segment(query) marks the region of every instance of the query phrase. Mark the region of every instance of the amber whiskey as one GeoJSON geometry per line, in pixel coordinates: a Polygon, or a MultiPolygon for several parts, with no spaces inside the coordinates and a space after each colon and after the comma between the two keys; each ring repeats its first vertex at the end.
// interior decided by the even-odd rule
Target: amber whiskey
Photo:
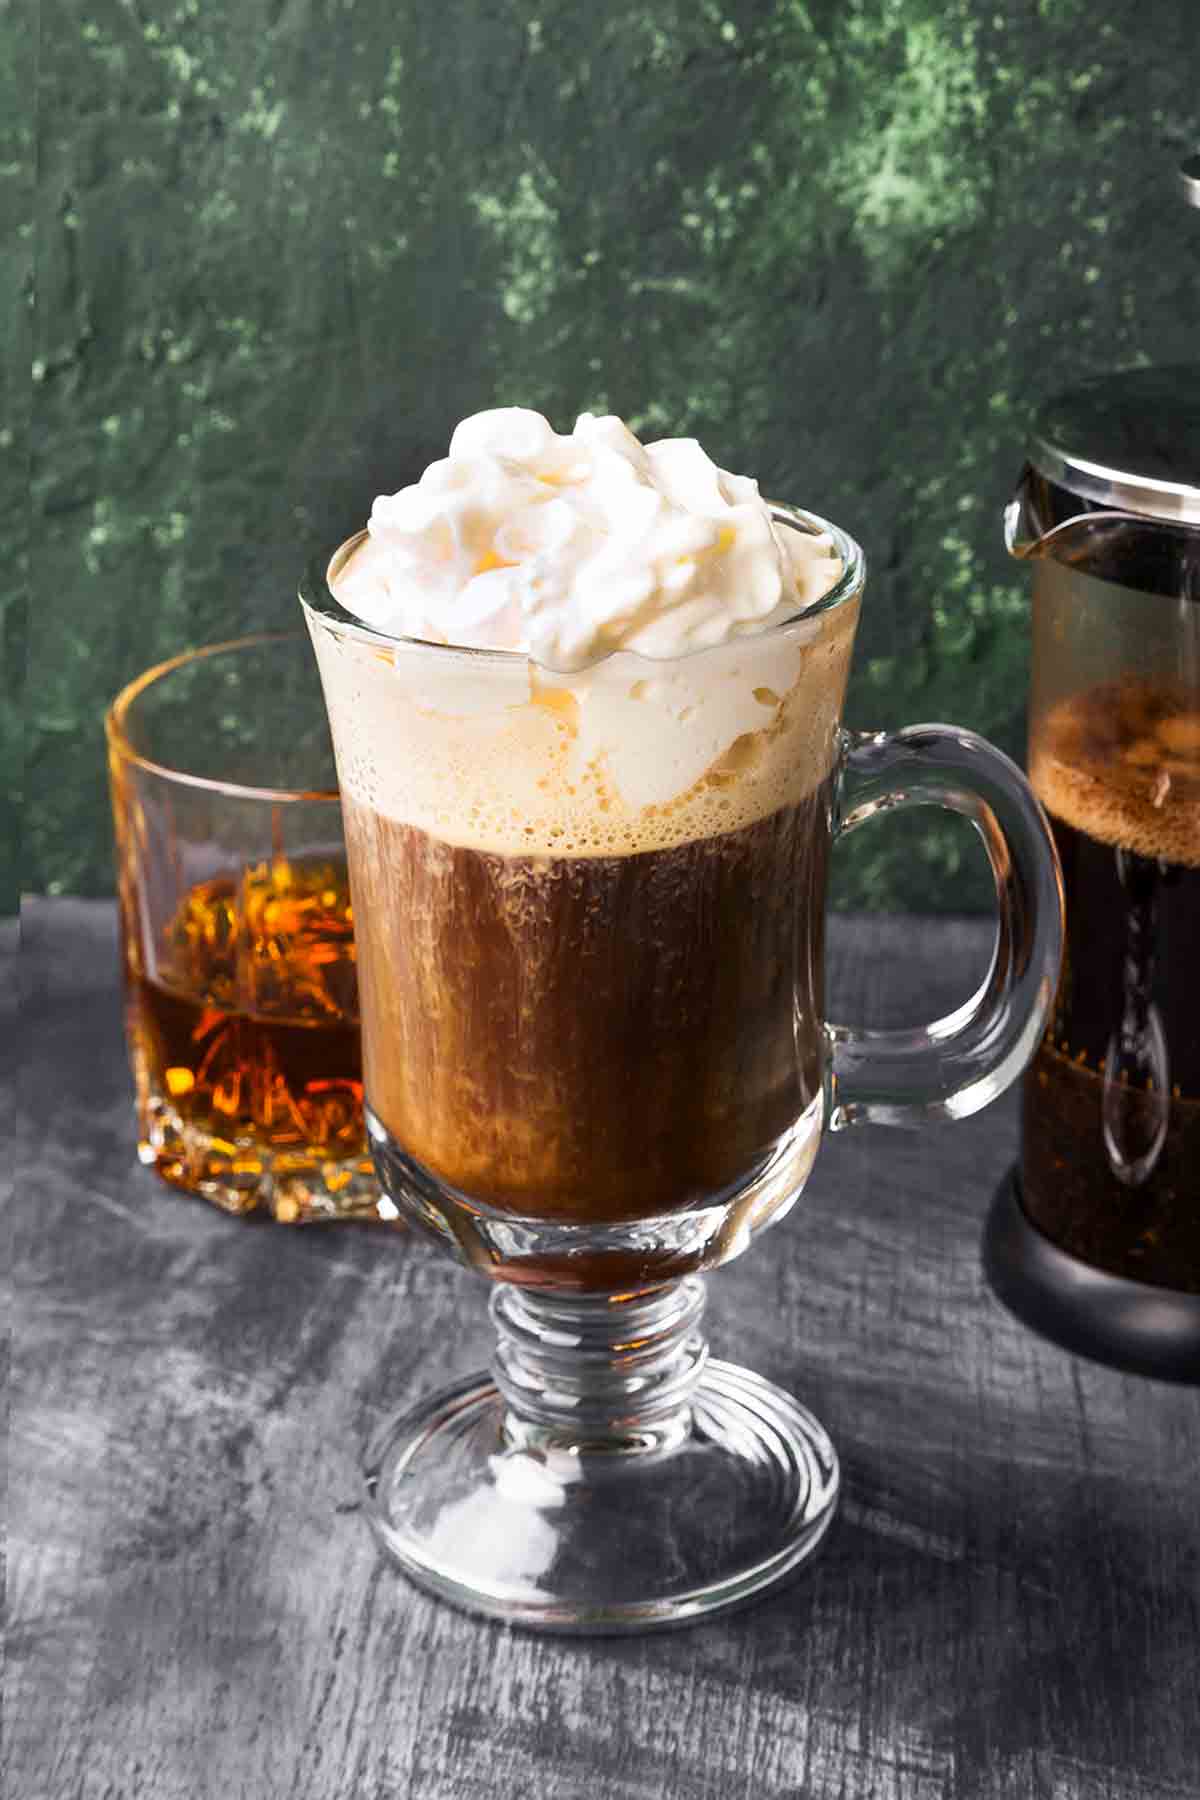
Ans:
{"type": "Polygon", "coordinates": [[[131,956],[128,983],[129,1033],[138,1090],[141,1158],[172,1184],[204,1195],[234,1213],[269,1207],[282,1222],[374,1212],[378,1195],[365,1142],[353,918],[344,860],[276,858],[189,889],[154,945],[153,968],[131,956]]]}

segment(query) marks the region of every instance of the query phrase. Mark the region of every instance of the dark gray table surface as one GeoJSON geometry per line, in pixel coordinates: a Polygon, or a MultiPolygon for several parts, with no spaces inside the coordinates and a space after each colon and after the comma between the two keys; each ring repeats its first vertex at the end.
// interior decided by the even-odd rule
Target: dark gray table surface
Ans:
{"type": "MultiPolygon", "coordinates": [[[[391,1797],[810,1797],[814,1800],[1144,1800],[1200,1796],[1200,1395],[1081,1363],[1028,1335],[993,1302],[979,1275],[981,1219],[1016,1143],[1012,1096],[973,1121],[916,1135],[864,1129],[827,1142],[803,1203],[784,1225],[711,1283],[712,1343],[801,1394],[831,1429],[843,1456],[844,1506],[822,1557],[791,1586],[747,1613],[674,1635],[585,1641],[544,1639],[477,1622],[426,1599],[379,1562],[360,1512],[359,1449],[386,1412],[481,1362],[489,1350],[482,1285],[416,1241],[365,1225],[295,1229],[233,1221],[164,1188],[135,1165],[109,906],[34,902],[24,918],[24,1020],[15,1035],[22,1130],[15,1188],[16,1324],[9,1547],[10,1630],[4,1768],[12,1800],[391,1797]]],[[[894,1023],[960,998],[987,953],[984,923],[871,919],[835,922],[830,957],[834,1011],[894,1023]]]]}

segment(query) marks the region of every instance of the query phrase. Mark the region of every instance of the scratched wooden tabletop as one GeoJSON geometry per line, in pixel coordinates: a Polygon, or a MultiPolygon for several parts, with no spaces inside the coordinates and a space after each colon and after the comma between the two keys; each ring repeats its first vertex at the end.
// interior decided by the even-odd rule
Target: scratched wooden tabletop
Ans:
{"type": "MultiPolygon", "coordinates": [[[[16,1322],[9,1544],[10,1615],[3,1792],[17,1800],[333,1800],[483,1800],[813,1796],[813,1800],[1196,1800],[1200,1786],[1200,1395],[1081,1363],[1030,1336],[993,1302],[979,1275],[981,1219],[1016,1143],[1012,1097],[973,1121],[915,1136],[867,1130],[827,1142],[801,1208],[710,1287],[712,1344],[803,1395],[830,1428],[843,1455],[844,1506],[822,1557],[790,1587],[748,1613],[670,1636],[562,1642],[476,1622],[424,1598],[378,1561],[360,1511],[359,1449],[384,1413],[481,1362],[489,1349],[482,1285],[415,1241],[372,1227],[290,1229],[228,1220],[135,1168],[109,906],[58,900],[29,906],[22,955],[25,1015],[15,1042],[22,1127],[15,1193],[16,1322]]],[[[986,923],[837,920],[831,954],[832,1011],[898,1023],[962,996],[987,954],[986,923]]]]}

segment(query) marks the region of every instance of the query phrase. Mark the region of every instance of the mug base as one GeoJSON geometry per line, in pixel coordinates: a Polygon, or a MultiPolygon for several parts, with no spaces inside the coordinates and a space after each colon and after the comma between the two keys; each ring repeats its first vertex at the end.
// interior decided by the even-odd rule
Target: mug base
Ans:
{"type": "Polygon", "coordinates": [[[1006,1174],[993,1200],[984,1232],[983,1257],[985,1275],[996,1297],[1026,1326],[1068,1351],[1128,1372],[1183,1383],[1200,1384],[1200,1296],[1128,1279],[1088,1265],[1054,1243],[1029,1218],[1021,1202],[1019,1179],[1015,1168],[1006,1174]]]}
{"type": "Polygon", "coordinates": [[[695,1388],[683,1434],[661,1448],[556,1445],[553,1436],[522,1437],[493,1381],[481,1373],[446,1389],[392,1423],[371,1456],[366,1470],[369,1520],[386,1554],[420,1587],[468,1611],[539,1632],[621,1635],[684,1626],[742,1605],[793,1575],[819,1546],[835,1514],[839,1483],[837,1454],[818,1420],[783,1391],[735,1365],[710,1360],[695,1388]]]}

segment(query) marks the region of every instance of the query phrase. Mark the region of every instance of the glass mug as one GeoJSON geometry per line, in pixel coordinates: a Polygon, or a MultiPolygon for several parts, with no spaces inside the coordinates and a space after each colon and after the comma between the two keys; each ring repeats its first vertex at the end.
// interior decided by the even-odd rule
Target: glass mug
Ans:
{"type": "Polygon", "coordinates": [[[972,1114],[1017,1077],[1039,1041],[1054,994],[1062,931],[1059,869],[1041,810],[1016,765],[970,732],[930,725],[891,734],[846,734],[839,721],[865,574],[863,552],[844,532],[803,511],[775,507],[781,530],[831,535],[843,572],[826,596],[771,630],[663,662],[623,651],[581,674],[550,673],[518,653],[462,649],[391,637],[356,622],[329,591],[363,534],[309,574],[301,594],[323,681],[339,770],[358,943],[368,1129],[381,1182],[398,1209],[492,1281],[493,1368],[436,1395],[388,1426],[369,1458],[369,1517],[385,1550],[417,1583],[471,1610],[545,1630],[624,1631],[688,1622],[740,1602],[788,1575],[816,1548],[833,1518],[839,1481],[836,1453],[820,1422],[789,1396],[744,1369],[707,1358],[702,1272],[736,1257],[801,1196],[823,1133],[867,1120],[906,1126],[972,1114]],[[880,1033],[825,1023],[822,967],[827,858],[833,841],[883,810],[926,802],[963,814],[980,830],[995,876],[999,925],[991,969],[972,1000],[926,1028],[880,1033]]]}

